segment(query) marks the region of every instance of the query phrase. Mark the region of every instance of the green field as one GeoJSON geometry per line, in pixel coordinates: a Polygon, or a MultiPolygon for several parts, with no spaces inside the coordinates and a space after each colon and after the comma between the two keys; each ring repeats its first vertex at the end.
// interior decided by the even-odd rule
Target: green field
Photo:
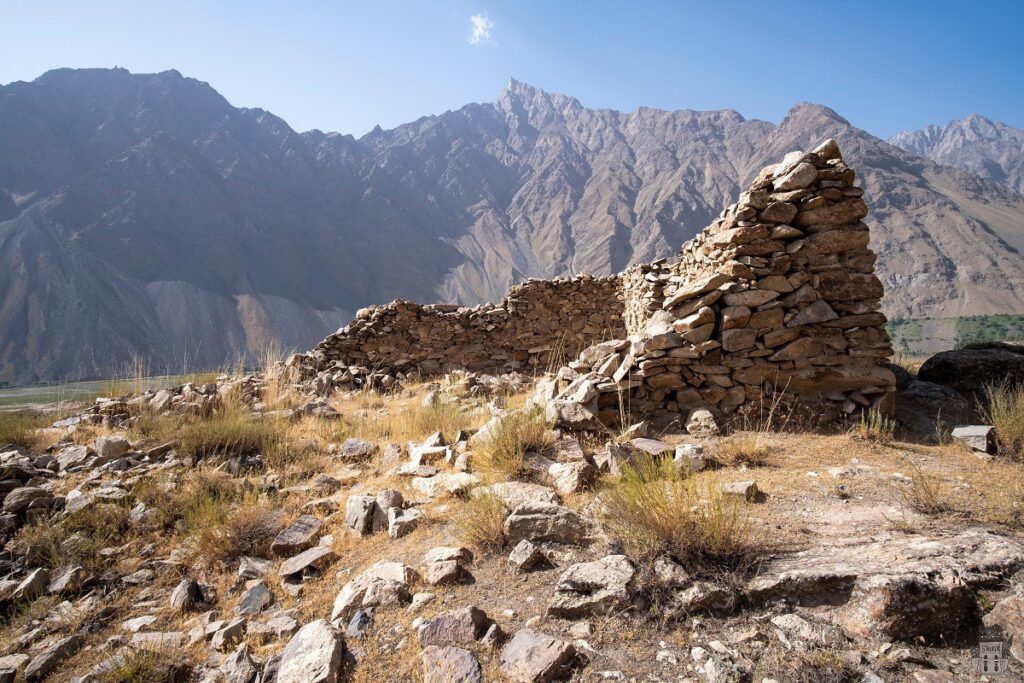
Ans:
{"type": "Polygon", "coordinates": [[[212,381],[218,373],[202,373],[204,374],[164,375],[126,379],[120,379],[74,382],[50,385],[42,385],[22,387],[0,387],[0,409],[5,409],[46,405],[64,401],[91,402],[96,396],[117,396],[140,393],[150,389],[170,388],[186,382],[200,383],[212,381]]]}
{"type": "Polygon", "coordinates": [[[1000,314],[998,315],[969,316],[929,319],[893,319],[888,322],[887,328],[896,351],[912,355],[929,354],[948,349],[959,348],[971,343],[990,341],[1024,341],[1024,314],[1000,314]]]}

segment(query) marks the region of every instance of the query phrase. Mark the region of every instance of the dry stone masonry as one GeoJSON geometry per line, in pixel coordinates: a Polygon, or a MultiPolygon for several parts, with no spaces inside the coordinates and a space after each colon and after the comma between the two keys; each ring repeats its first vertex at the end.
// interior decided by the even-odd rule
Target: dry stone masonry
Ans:
{"type": "Polygon", "coordinates": [[[551,414],[565,425],[582,427],[619,422],[627,417],[687,414],[703,408],[730,414],[743,407],[767,410],[778,402],[813,404],[816,416],[829,420],[866,408],[891,411],[896,377],[885,365],[892,352],[880,306],[883,286],[874,273],[875,254],[869,249],[869,228],[861,221],[868,213],[861,189],[854,186],[854,171],[844,163],[836,142],[829,140],[810,153],[794,152],[762,171],[745,194],[697,237],[683,245],[676,263],[635,267],[623,276],[627,339],[606,341],[589,348],[558,373],[549,394],[551,414]]]}
{"type": "Polygon", "coordinates": [[[350,385],[355,374],[371,372],[391,379],[414,374],[429,376],[456,369],[490,372],[514,370],[537,372],[554,369],[560,359],[584,349],[575,360],[558,370],[545,395],[554,416],[565,425],[584,428],[644,417],[686,414],[704,408],[720,415],[779,402],[813,404],[816,415],[829,420],[870,408],[891,411],[896,378],[885,365],[892,352],[880,306],[883,286],[874,273],[875,256],[869,247],[868,208],[836,143],[830,139],[810,153],[792,152],[779,163],[763,169],[746,192],[697,237],[683,245],[677,261],[636,266],[619,275],[601,278],[585,276],[553,281],[531,280],[513,288],[497,306],[422,305],[401,301],[361,310],[354,321],[306,354],[288,361],[303,382],[316,377],[323,392],[350,385]]]}
{"type": "Polygon", "coordinates": [[[350,386],[353,374],[369,371],[385,379],[411,375],[431,376],[458,369],[489,372],[513,371],[543,373],[599,340],[623,335],[620,277],[579,276],[571,279],[529,280],[514,287],[499,304],[470,307],[440,304],[424,305],[398,300],[382,306],[361,309],[352,323],[325,339],[309,354],[290,358],[289,365],[299,371],[301,380],[307,380],[312,376],[329,377],[323,390],[350,386]]]}

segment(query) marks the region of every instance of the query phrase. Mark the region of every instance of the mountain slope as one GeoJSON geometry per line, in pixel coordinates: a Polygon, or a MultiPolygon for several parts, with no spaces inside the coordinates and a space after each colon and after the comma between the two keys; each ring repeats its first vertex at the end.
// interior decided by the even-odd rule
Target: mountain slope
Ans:
{"type": "Polygon", "coordinates": [[[931,125],[917,131],[903,131],[890,138],[891,143],[916,155],[926,157],[942,164],[956,167],[988,180],[1005,185],[1020,192],[1024,192],[1024,130],[993,121],[975,114],[961,120],[953,121],[942,127],[931,125]]]}
{"type": "Polygon", "coordinates": [[[525,278],[617,271],[633,263],[671,255],[728,204],[761,168],[787,152],[834,136],[863,178],[889,315],[903,316],[1024,311],[1024,273],[1017,250],[1024,247],[1024,198],[999,184],[911,155],[850,125],[836,113],[818,105],[798,104],[779,125],[747,119],[735,112],[662,111],[643,108],[631,113],[586,109],[577,100],[512,81],[493,104],[473,104],[385,131],[378,129],[360,139],[315,131],[299,134],[268,112],[234,108],[206,84],[172,72],[140,76],[121,70],[58,70],[31,82],[0,86],[0,336],[0,382],[105,376],[133,358],[142,358],[154,370],[215,366],[266,347],[307,348],[351,317],[356,308],[397,298],[474,302],[498,299],[509,285],[525,278]]]}

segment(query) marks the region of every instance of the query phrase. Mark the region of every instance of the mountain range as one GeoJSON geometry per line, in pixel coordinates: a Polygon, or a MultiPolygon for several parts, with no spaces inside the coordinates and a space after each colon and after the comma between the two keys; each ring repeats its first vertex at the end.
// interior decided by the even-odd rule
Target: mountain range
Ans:
{"type": "Polygon", "coordinates": [[[745,118],[735,111],[602,110],[511,80],[494,103],[474,104],[387,130],[375,129],[361,138],[314,130],[299,134],[269,111],[235,108],[207,84],[172,71],[136,75],[121,69],[59,69],[31,81],[0,86],[0,381],[23,383],[108,376],[135,358],[152,371],[213,367],[273,347],[306,349],[345,322],[362,306],[402,298],[472,304],[499,299],[510,285],[526,278],[615,272],[635,263],[672,255],[736,197],[759,170],[788,153],[835,137],[866,191],[879,274],[887,288],[884,310],[893,318],[1024,312],[1024,198],[1021,194],[1022,131],[974,117],[940,129],[898,134],[889,143],[859,129],[824,105],[797,103],[779,124],[745,118]]]}

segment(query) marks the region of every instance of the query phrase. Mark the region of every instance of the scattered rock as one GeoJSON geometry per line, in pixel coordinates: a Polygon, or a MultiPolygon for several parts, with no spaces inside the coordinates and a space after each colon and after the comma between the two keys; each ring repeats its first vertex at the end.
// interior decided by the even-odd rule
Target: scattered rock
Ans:
{"type": "Polygon", "coordinates": [[[423,667],[423,683],[482,683],[484,679],[480,665],[475,655],[470,651],[456,647],[440,647],[431,645],[425,648],[421,655],[423,667]]]}
{"type": "Polygon", "coordinates": [[[528,629],[522,629],[503,647],[500,657],[501,671],[516,683],[547,683],[561,677],[566,674],[576,655],[574,646],[562,640],[528,629]]]}
{"type": "Polygon", "coordinates": [[[555,590],[555,595],[547,610],[550,615],[570,619],[593,615],[602,615],[628,608],[635,590],[634,581],[637,570],[625,555],[610,555],[594,562],[580,563],[572,566],[561,575],[555,590]]]}
{"type": "Polygon", "coordinates": [[[344,652],[344,643],[341,633],[327,621],[321,619],[305,625],[291,638],[282,653],[277,675],[276,683],[338,683],[344,652]]]}

